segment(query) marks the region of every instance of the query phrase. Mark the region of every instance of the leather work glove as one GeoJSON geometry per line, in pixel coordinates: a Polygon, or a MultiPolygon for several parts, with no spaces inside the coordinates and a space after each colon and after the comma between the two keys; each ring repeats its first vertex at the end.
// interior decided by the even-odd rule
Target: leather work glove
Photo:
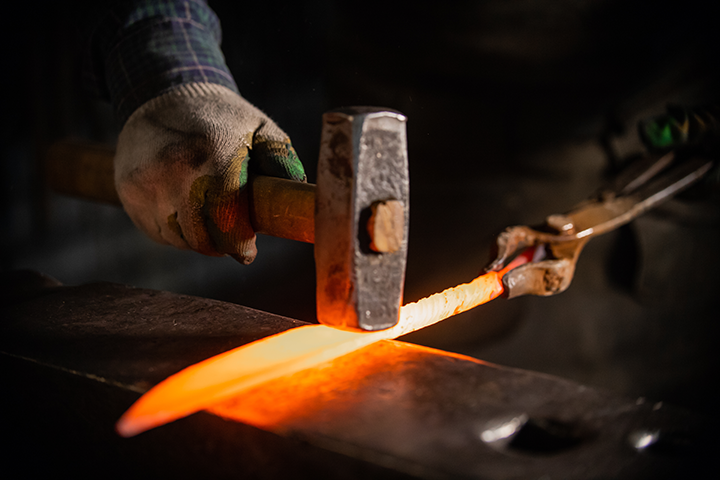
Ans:
{"type": "Polygon", "coordinates": [[[197,83],[180,86],[144,104],[132,114],[120,133],[115,160],[115,178],[117,191],[127,212],[136,225],[155,241],[185,249],[189,248],[207,255],[229,254],[242,263],[249,264],[256,256],[255,235],[249,221],[247,188],[248,172],[305,181],[304,171],[287,135],[268,117],[230,89],[216,84],[197,83]]]}
{"type": "Polygon", "coordinates": [[[118,141],[115,163],[115,183],[120,198],[128,214],[139,228],[156,241],[214,256],[229,255],[247,265],[256,257],[255,236],[249,218],[247,185],[249,172],[304,181],[304,170],[286,134],[262,112],[242,98],[220,50],[221,30],[217,17],[204,0],[119,0],[101,13],[89,38],[86,75],[100,94],[110,99],[122,129],[118,141]]]}
{"type": "Polygon", "coordinates": [[[720,104],[715,103],[707,106],[690,108],[681,106],[669,105],[666,114],[639,121],[638,128],[640,137],[644,144],[652,151],[660,151],[683,147],[701,147],[701,150],[717,153],[720,145],[720,104]]]}
{"type": "MultiPolygon", "coordinates": [[[[662,153],[674,149],[678,150],[683,149],[690,153],[717,159],[720,154],[720,102],[700,107],[686,107],[674,105],[668,105],[666,114],[642,120],[638,124],[638,131],[641,139],[649,151],[662,153]]],[[[716,192],[720,183],[720,163],[716,160],[714,165],[702,180],[701,184],[716,192]]]]}

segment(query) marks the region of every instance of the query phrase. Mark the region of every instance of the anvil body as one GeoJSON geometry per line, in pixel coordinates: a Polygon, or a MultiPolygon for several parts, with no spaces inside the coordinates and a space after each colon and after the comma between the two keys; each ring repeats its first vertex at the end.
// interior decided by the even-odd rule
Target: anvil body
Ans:
{"type": "Polygon", "coordinates": [[[383,341],[320,367],[272,382],[217,407],[214,414],[203,412],[126,440],[114,433],[114,422],[143,392],[180,369],[224,351],[304,323],[224,302],[106,283],[73,286],[48,286],[24,289],[4,302],[0,327],[0,359],[3,376],[4,431],[11,444],[3,449],[4,468],[27,474],[64,471],[111,475],[137,475],[190,477],[317,478],[502,478],[665,478],[704,472],[711,459],[713,425],[705,418],[645,399],[628,399],[551,376],[488,364],[477,360],[396,341],[383,341]],[[514,420],[526,423],[513,437],[491,441],[499,425],[513,425],[514,420]],[[638,445],[641,438],[656,439],[646,449],[638,445]]]}

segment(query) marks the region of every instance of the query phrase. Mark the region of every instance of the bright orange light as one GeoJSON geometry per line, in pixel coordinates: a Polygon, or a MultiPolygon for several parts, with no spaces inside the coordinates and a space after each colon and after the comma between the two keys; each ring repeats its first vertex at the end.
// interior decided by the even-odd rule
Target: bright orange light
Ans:
{"type": "Polygon", "coordinates": [[[273,379],[293,374],[344,355],[384,339],[392,339],[438,322],[450,316],[463,312],[494,299],[503,292],[502,276],[511,269],[528,261],[528,256],[521,256],[500,272],[490,272],[469,282],[401,307],[399,323],[395,327],[381,331],[366,333],[344,331],[321,325],[307,325],[283,332],[221,354],[189,367],[163,381],[140,398],[118,421],[115,429],[123,436],[128,437],[207,408],[229,397],[273,379]]]}
{"type": "Polygon", "coordinates": [[[418,392],[429,386],[422,383],[426,375],[417,371],[425,369],[428,364],[438,364],[436,357],[440,356],[466,362],[485,363],[474,358],[395,340],[383,340],[312,368],[271,380],[211,406],[207,410],[214,415],[279,433],[291,431],[323,435],[324,428],[323,424],[339,418],[352,423],[356,413],[370,409],[378,402],[376,395],[385,397],[379,403],[386,402],[389,397],[398,409],[385,413],[397,418],[404,415],[403,409],[406,404],[415,402],[418,398],[418,392]]]}

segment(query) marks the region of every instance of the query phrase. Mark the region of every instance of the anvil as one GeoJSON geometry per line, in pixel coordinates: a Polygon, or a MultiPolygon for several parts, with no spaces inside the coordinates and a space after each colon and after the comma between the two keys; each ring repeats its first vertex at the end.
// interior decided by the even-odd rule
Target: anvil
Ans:
{"type": "Polygon", "coordinates": [[[126,440],[115,435],[113,424],[131,402],[162,379],[195,362],[237,346],[304,324],[303,322],[218,301],[106,283],[67,287],[37,274],[16,272],[4,281],[0,334],[6,446],[2,449],[4,468],[27,474],[58,472],[194,477],[319,478],[475,478],[491,479],[550,478],[699,478],[708,469],[717,445],[715,426],[710,420],[656,401],[626,398],[551,376],[489,364],[471,358],[396,341],[384,341],[311,370],[273,381],[205,411],[126,440]]]}

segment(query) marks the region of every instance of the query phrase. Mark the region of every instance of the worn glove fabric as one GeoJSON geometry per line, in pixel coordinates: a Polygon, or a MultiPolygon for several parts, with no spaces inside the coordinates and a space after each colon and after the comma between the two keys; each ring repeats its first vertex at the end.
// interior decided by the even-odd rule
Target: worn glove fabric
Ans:
{"type": "Polygon", "coordinates": [[[249,218],[246,187],[249,172],[304,181],[304,170],[286,134],[264,114],[241,97],[220,49],[221,31],[217,17],[204,0],[113,0],[105,11],[99,14],[97,24],[89,36],[86,75],[95,89],[110,100],[122,129],[118,143],[115,164],[116,188],[127,212],[138,227],[156,241],[194,250],[209,255],[230,255],[243,263],[251,263],[256,254],[255,237],[249,218]]]}
{"type": "Polygon", "coordinates": [[[707,106],[690,108],[679,106],[668,106],[666,114],[649,119],[641,120],[638,125],[638,129],[641,139],[650,150],[666,150],[686,146],[702,147],[717,152],[720,141],[720,103],[707,106]]]}
{"type": "Polygon", "coordinates": [[[116,188],[128,214],[139,228],[156,241],[210,255],[230,255],[242,263],[250,263],[256,256],[255,235],[249,221],[247,189],[248,172],[305,181],[304,171],[286,134],[263,113],[230,89],[216,84],[195,83],[180,86],[146,103],[131,115],[120,134],[115,161],[116,188]]]}

